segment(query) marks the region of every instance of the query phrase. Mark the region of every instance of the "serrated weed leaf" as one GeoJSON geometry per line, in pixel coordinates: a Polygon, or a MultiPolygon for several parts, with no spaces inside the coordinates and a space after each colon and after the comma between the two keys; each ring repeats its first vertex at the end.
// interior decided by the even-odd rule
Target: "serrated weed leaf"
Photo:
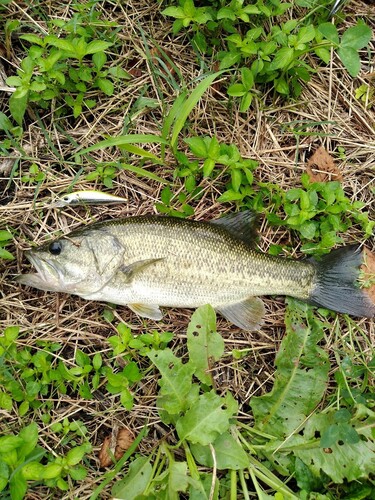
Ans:
{"type": "Polygon", "coordinates": [[[276,367],[275,382],[271,392],[259,397],[253,397],[250,403],[254,413],[256,428],[276,437],[284,437],[294,432],[319,403],[325,392],[328,378],[329,366],[328,356],[317,344],[323,336],[323,325],[314,318],[310,308],[306,305],[290,300],[285,319],[286,325],[286,335],[282,342],[275,361],[276,367]]]}
{"type": "Polygon", "coordinates": [[[176,422],[176,429],[180,439],[182,440],[186,439],[193,443],[198,443],[202,445],[207,445],[214,442],[217,437],[228,430],[231,423],[231,418],[237,413],[238,407],[230,392],[223,398],[211,391],[211,392],[200,395],[198,401],[176,422]]]}
{"type": "Polygon", "coordinates": [[[188,477],[188,468],[186,462],[172,462],[169,467],[168,490],[169,495],[168,498],[179,498],[176,494],[179,492],[186,492],[189,484],[188,477]]]}
{"type": "Polygon", "coordinates": [[[181,359],[177,358],[169,348],[164,350],[152,350],[147,355],[158,369],[161,375],[159,380],[160,392],[161,397],[158,402],[161,408],[171,415],[177,415],[186,410],[188,405],[188,397],[193,385],[192,382],[192,377],[194,370],[194,366],[190,363],[183,364],[181,359]]]}
{"type": "MultiPolygon", "coordinates": [[[[212,445],[215,451],[216,465],[218,469],[223,470],[225,469],[236,470],[244,469],[249,466],[249,459],[243,448],[237,440],[233,436],[229,431],[219,435],[212,445]]],[[[213,467],[213,455],[209,446],[203,446],[199,444],[192,444],[190,447],[196,461],[207,467],[213,467]]]]}
{"type": "Polygon", "coordinates": [[[194,365],[194,375],[203,383],[212,387],[212,377],[209,370],[212,361],[218,361],[224,352],[224,342],[222,337],[216,330],[216,314],[211,305],[206,305],[198,308],[193,314],[187,330],[187,345],[189,353],[190,362],[194,365]]]}
{"type": "Polygon", "coordinates": [[[350,425],[344,423],[334,424],[334,411],[327,413],[314,414],[307,422],[303,435],[305,442],[312,442],[315,438],[316,446],[300,447],[295,448],[294,454],[303,461],[316,476],[320,476],[322,471],[336,483],[341,483],[345,480],[353,481],[367,478],[374,471],[375,455],[375,443],[369,432],[370,427],[374,427],[375,419],[373,413],[363,420],[357,421],[355,416],[350,425]],[[317,435],[321,435],[321,440],[316,439],[317,435]],[[359,439],[355,438],[355,434],[359,434],[359,439]],[[331,446],[323,446],[327,443],[331,446]]]}
{"type": "Polygon", "coordinates": [[[123,479],[114,485],[111,492],[114,497],[118,499],[129,500],[135,499],[144,492],[152,476],[152,467],[150,463],[150,458],[144,457],[139,457],[130,464],[128,473],[123,479]]]}

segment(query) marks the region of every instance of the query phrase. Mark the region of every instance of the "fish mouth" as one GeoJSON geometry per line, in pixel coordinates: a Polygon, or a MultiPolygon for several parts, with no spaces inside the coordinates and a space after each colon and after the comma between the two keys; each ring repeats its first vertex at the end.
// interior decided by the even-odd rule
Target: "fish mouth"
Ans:
{"type": "Polygon", "coordinates": [[[26,285],[31,286],[47,291],[58,291],[60,288],[61,278],[61,274],[57,266],[52,262],[35,255],[30,251],[26,251],[25,256],[35,268],[37,272],[32,274],[27,274],[21,275],[16,278],[19,283],[26,285]]]}

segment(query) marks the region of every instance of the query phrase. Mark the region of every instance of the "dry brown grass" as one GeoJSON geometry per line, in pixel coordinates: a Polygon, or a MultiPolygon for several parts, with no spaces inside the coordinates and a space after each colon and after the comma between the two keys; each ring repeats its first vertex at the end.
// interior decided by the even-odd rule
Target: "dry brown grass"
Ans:
{"type": "MultiPolygon", "coordinates": [[[[8,187],[9,170],[1,159],[0,182],[0,229],[11,228],[16,234],[13,250],[17,257],[13,262],[0,261],[0,331],[10,325],[19,325],[22,333],[19,344],[41,349],[39,341],[58,342],[63,346],[56,354],[56,361],[63,360],[67,367],[73,366],[75,353],[78,348],[88,353],[100,352],[108,356],[111,350],[106,339],[116,330],[102,318],[104,304],[85,301],[77,297],[22,288],[12,278],[28,268],[21,254],[32,242],[39,243],[60,232],[66,233],[93,220],[152,213],[162,187],[157,183],[143,180],[130,172],[122,171],[116,179],[112,193],[129,198],[126,206],[62,209],[34,208],[33,200],[46,205],[56,196],[70,187],[78,170],[74,162],[74,147],[69,137],[86,148],[109,135],[121,135],[124,120],[141,91],[160,102],[160,108],[145,110],[134,119],[129,129],[130,133],[158,133],[163,117],[163,106],[173,103],[177,91],[164,79],[156,77],[145,55],[145,46],[139,31],[141,25],[152,48],[157,43],[170,57],[181,73],[188,88],[193,88],[193,81],[201,73],[184,33],[174,38],[170,33],[170,23],[157,13],[156,2],[132,1],[126,2],[103,2],[101,16],[120,25],[121,52],[118,63],[133,73],[133,80],[112,97],[103,97],[99,105],[76,120],[54,120],[46,115],[43,120],[45,133],[31,111],[27,119],[27,129],[21,143],[26,155],[13,154],[19,161],[18,173],[8,187]],[[33,161],[47,176],[36,195],[36,186],[21,181],[33,161]]],[[[297,102],[284,103],[267,95],[246,114],[240,115],[235,107],[229,107],[223,91],[208,91],[191,115],[189,130],[196,135],[216,134],[220,141],[236,144],[244,157],[258,160],[257,179],[264,182],[274,182],[286,188],[297,186],[311,154],[322,144],[337,159],[336,164],[342,174],[345,191],[354,200],[362,200],[374,216],[375,107],[366,109],[355,97],[355,90],[374,70],[375,43],[371,42],[369,53],[363,49],[361,76],[353,80],[343,69],[336,57],[330,66],[319,68],[297,102]],[[297,120],[334,123],[311,127],[311,136],[297,137],[292,128],[284,125],[297,120]],[[345,149],[345,159],[339,159],[337,147],[345,149]],[[323,131],[327,136],[316,136],[323,131]]],[[[266,299],[267,319],[260,332],[247,334],[220,318],[217,326],[225,340],[226,354],[214,370],[215,383],[222,389],[229,388],[240,403],[240,420],[249,422],[248,405],[250,397],[272,387],[274,357],[284,333],[284,299],[266,299]],[[233,349],[246,349],[249,353],[237,362],[230,354],[233,349]]],[[[51,422],[62,421],[65,417],[82,420],[88,428],[90,440],[96,450],[113,427],[126,425],[136,433],[147,423],[151,431],[139,449],[148,453],[169,431],[160,421],[155,405],[158,384],[154,375],[149,374],[136,389],[134,409],[129,412],[122,408],[117,397],[107,393],[103,384],[91,400],[56,393],[52,399],[51,422]]],[[[163,322],[143,321],[124,306],[114,311],[116,319],[130,325],[135,335],[152,329],[174,331],[173,350],[183,355],[190,310],[166,310],[163,322]]],[[[372,357],[375,338],[375,329],[372,320],[358,320],[354,345],[352,341],[352,326],[339,317],[342,337],[335,337],[334,322],[326,345],[335,364],[335,351],[354,350],[360,345],[365,356],[372,357]]],[[[196,218],[208,220],[231,208],[216,203],[221,185],[204,179],[205,195],[195,205],[196,218]]],[[[60,498],[87,498],[103,478],[94,452],[89,477],[60,498]]],[[[7,19],[15,18],[31,26],[48,27],[25,3],[13,2],[8,6],[7,19]]],[[[263,222],[261,247],[265,250],[270,244],[289,241],[291,236],[284,229],[276,230],[263,222]]],[[[50,424],[44,425],[36,414],[43,446],[52,452],[61,449],[61,437],[50,431],[50,424]]],[[[43,2],[43,9],[50,17],[66,19],[71,15],[70,3],[43,2]]],[[[16,431],[27,418],[20,419],[15,412],[1,411],[0,432],[16,431]]],[[[349,25],[369,11],[364,2],[357,1],[347,8],[349,25]]],[[[22,55],[15,39],[11,59],[2,61],[8,77],[22,55]]],[[[171,181],[175,161],[171,155],[166,158],[166,166],[156,168],[155,173],[171,181]]],[[[111,161],[119,157],[119,151],[114,149],[93,153],[94,161],[111,161]]],[[[344,235],[346,241],[362,241],[361,231],[354,227],[344,235]]],[[[102,188],[101,184],[89,183],[80,176],[75,189],[102,188]]],[[[28,495],[29,499],[50,498],[48,492],[42,488],[28,495]]],[[[7,109],[8,93],[0,92],[2,108],[7,109]]],[[[367,17],[367,23],[375,27],[375,12],[367,17]]],[[[84,168],[89,171],[96,167],[84,159],[84,168]]],[[[370,250],[375,250],[373,240],[367,243],[370,250]]],[[[110,498],[108,489],[101,498],[110,498]]],[[[144,368],[147,362],[138,359],[144,368]]],[[[295,255],[299,255],[296,241],[295,255]]]]}

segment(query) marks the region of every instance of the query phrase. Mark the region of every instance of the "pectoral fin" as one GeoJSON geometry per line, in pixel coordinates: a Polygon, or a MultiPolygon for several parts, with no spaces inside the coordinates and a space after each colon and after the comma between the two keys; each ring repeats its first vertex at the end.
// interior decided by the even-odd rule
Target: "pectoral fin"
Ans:
{"type": "Polygon", "coordinates": [[[155,305],[145,304],[127,304],[128,307],[134,312],[140,316],[155,320],[161,320],[163,316],[163,315],[159,307],[160,306],[155,305]]]}
{"type": "Polygon", "coordinates": [[[233,323],[237,326],[245,330],[257,330],[264,321],[262,319],[265,313],[264,305],[261,299],[257,297],[251,297],[243,301],[238,303],[221,306],[216,310],[229,321],[233,323]]]}
{"type": "Polygon", "coordinates": [[[148,259],[137,261],[129,265],[125,265],[120,268],[120,272],[125,276],[127,284],[128,283],[130,283],[134,277],[136,273],[143,271],[146,268],[158,262],[163,260],[163,258],[159,258],[155,259],[148,259]]]}

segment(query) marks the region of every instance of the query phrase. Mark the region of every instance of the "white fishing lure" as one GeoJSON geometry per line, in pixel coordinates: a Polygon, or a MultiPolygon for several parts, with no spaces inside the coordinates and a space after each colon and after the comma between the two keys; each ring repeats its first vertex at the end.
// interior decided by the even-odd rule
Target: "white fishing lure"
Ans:
{"type": "Polygon", "coordinates": [[[52,207],[57,208],[68,206],[91,205],[95,205],[104,204],[108,205],[121,203],[125,203],[127,199],[106,193],[98,191],[92,190],[84,190],[65,194],[52,203],[52,207]]]}

